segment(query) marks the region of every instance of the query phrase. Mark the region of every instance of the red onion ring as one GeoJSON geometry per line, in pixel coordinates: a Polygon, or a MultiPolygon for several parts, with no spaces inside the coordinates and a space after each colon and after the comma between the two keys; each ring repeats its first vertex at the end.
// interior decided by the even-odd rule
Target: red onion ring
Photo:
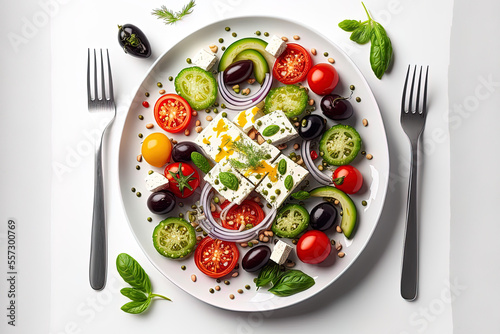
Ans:
{"type": "Polygon", "coordinates": [[[304,140],[301,146],[301,154],[304,161],[309,171],[315,180],[319,183],[325,185],[331,185],[332,183],[331,178],[319,171],[315,165],[311,157],[311,141],[304,140]]]}
{"type": "Polygon", "coordinates": [[[219,72],[218,79],[218,86],[220,94],[227,104],[229,109],[237,111],[245,110],[257,104],[263,100],[267,95],[271,89],[272,85],[272,76],[268,73],[266,73],[264,81],[259,90],[254,94],[250,96],[239,97],[231,94],[230,89],[225,83],[223,77],[223,72],[219,72]]]}

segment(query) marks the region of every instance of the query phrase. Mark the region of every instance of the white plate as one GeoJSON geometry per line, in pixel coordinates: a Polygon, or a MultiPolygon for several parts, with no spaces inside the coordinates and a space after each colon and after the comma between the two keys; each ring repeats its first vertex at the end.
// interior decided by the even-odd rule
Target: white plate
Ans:
{"type": "MultiPolygon", "coordinates": [[[[198,299],[221,308],[239,311],[256,311],[277,309],[297,303],[313,296],[337,280],[358,257],[368,242],[377,224],[383,206],[388,184],[389,160],[385,130],[377,103],[365,79],[356,66],[340,48],[319,33],[299,24],[282,19],[267,17],[244,17],[221,21],[207,26],[190,35],[164,53],[153,65],[140,86],[132,102],[123,128],[119,156],[119,177],[123,204],[132,230],[138,242],[155,267],[176,285],[198,299]],[[145,204],[150,193],[145,189],[144,179],[149,169],[163,172],[163,169],[151,167],[145,162],[137,163],[136,157],[140,152],[142,139],[138,137],[139,132],[146,136],[152,132],[162,131],[155,123],[152,108],[160,94],[156,83],[161,81],[166,92],[174,92],[173,83],[168,80],[169,75],[175,77],[182,68],[187,67],[186,58],[194,56],[200,49],[212,44],[219,45],[218,57],[222,54],[220,47],[243,37],[254,37],[257,30],[262,32],[261,38],[268,41],[271,35],[286,36],[293,42],[292,36],[300,35],[299,43],[307,49],[316,48],[319,54],[312,57],[314,63],[327,62],[324,52],[336,60],[334,65],[341,78],[335,92],[345,96],[349,94],[349,85],[355,85],[352,103],[356,114],[344,123],[355,126],[363,140],[362,150],[373,155],[373,160],[368,160],[360,154],[353,163],[362,173],[365,181],[362,190],[352,197],[358,209],[358,227],[353,239],[349,241],[333,230],[326,234],[342,243],[345,258],[337,258],[335,252],[321,265],[312,265],[301,263],[293,251],[291,257],[297,264],[296,268],[314,277],[316,284],[308,290],[289,297],[277,297],[263,289],[256,291],[253,280],[255,276],[240,269],[238,278],[229,278],[231,285],[217,284],[215,280],[204,275],[198,270],[191,256],[181,261],[170,260],[160,255],[153,247],[152,232],[157,223],[166,217],[152,215],[145,204]],[[213,294],[208,291],[218,285],[223,289],[213,294]],[[132,186],[141,192],[143,197],[138,197],[131,190],[132,186]],[[148,122],[156,125],[151,131],[144,127],[148,122]],[[149,101],[150,107],[146,109],[140,104],[145,100],[149,101]],[[369,120],[369,127],[362,126],[362,118],[369,120]],[[191,274],[197,275],[197,283],[191,281],[191,274]],[[358,95],[362,100],[359,104],[353,100],[358,95]],[[367,200],[368,206],[361,206],[361,200],[367,200]],[[232,301],[228,294],[233,294],[237,297],[232,301]],[[238,294],[237,289],[244,289],[244,294],[238,294]],[[224,38],[224,44],[218,43],[220,37],[224,38]],[[137,119],[139,114],[144,115],[144,120],[137,119]],[[146,217],[152,217],[154,222],[148,222],[146,217]],[[244,288],[247,284],[251,286],[251,291],[244,288]],[[237,38],[231,37],[233,32],[237,32],[237,38]],[[145,92],[149,92],[151,97],[145,98],[145,92]],[[226,26],[231,28],[230,32],[224,31],[226,26]],[[269,32],[269,37],[264,37],[264,32],[269,32]],[[182,265],[188,268],[184,271],[180,269],[182,265]],[[135,170],[138,163],[142,169],[135,170]]],[[[193,119],[189,138],[182,133],[173,136],[177,141],[194,140],[196,135],[193,119]]],[[[197,119],[201,120],[203,127],[207,124],[205,111],[200,111],[197,119]]],[[[307,200],[309,209],[321,199],[307,200]]],[[[320,98],[311,92],[310,96],[319,104],[320,98]]],[[[182,211],[187,210],[191,204],[188,198],[182,211]]],[[[169,214],[174,217],[180,212],[178,208],[169,214]]]]}

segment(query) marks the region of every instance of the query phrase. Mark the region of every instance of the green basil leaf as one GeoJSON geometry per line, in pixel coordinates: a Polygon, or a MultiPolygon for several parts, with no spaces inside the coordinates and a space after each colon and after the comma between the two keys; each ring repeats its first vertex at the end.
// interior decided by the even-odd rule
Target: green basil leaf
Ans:
{"type": "Polygon", "coordinates": [[[316,283],[313,278],[299,270],[290,270],[279,277],[278,281],[274,285],[271,289],[267,290],[270,292],[278,296],[284,297],[292,295],[303,291],[308,289],[316,283]]]}
{"type": "Polygon", "coordinates": [[[125,296],[134,301],[144,301],[148,299],[148,298],[145,293],[135,288],[124,288],[120,290],[120,293],[125,296]]]}
{"type": "Polygon", "coordinates": [[[203,172],[206,174],[210,171],[212,167],[211,166],[207,158],[198,152],[194,151],[191,154],[191,159],[194,164],[203,172]]]}
{"type": "Polygon", "coordinates": [[[261,287],[266,285],[272,283],[276,282],[280,275],[281,274],[279,265],[273,261],[269,261],[267,265],[262,268],[257,278],[254,280],[257,287],[261,287]]]}
{"type": "Polygon", "coordinates": [[[124,304],[121,308],[123,311],[129,313],[134,314],[138,314],[143,312],[148,309],[149,306],[152,300],[148,298],[147,300],[143,301],[134,301],[124,304]]]}
{"type": "Polygon", "coordinates": [[[293,177],[290,175],[289,175],[285,178],[284,183],[284,185],[286,189],[290,191],[292,189],[294,182],[293,177]]]}
{"type": "Polygon", "coordinates": [[[219,178],[222,184],[229,189],[236,191],[239,187],[239,181],[238,179],[233,173],[229,172],[222,172],[219,174],[219,178]]]}
{"type": "Polygon", "coordinates": [[[284,175],[286,173],[287,167],[287,161],[284,159],[282,159],[278,164],[278,172],[282,175],[284,175]]]}
{"type": "Polygon", "coordinates": [[[351,40],[356,42],[359,44],[365,44],[370,41],[371,35],[371,29],[370,25],[363,25],[353,31],[350,37],[351,40]]]}
{"type": "Polygon", "coordinates": [[[350,32],[355,30],[361,26],[361,22],[360,21],[352,20],[344,20],[338,24],[339,27],[345,31],[350,32]]]}
{"type": "Polygon", "coordinates": [[[263,130],[262,135],[262,136],[269,137],[275,135],[280,129],[281,128],[277,125],[269,125],[263,130]]]}
{"type": "Polygon", "coordinates": [[[381,79],[383,75],[388,68],[392,57],[392,45],[390,40],[386,33],[385,29],[378,22],[373,22],[372,34],[371,39],[370,61],[371,67],[377,78],[381,79]]]}
{"type": "Polygon", "coordinates": [[[310,196],[309,192],[305,191],[299,191],[292,194],[291,195],[294,199],[299,200],[304,200],[309,198],[310,196]]]}
{"type": "Polygon", "coordinates": [[[151,285],[149,277],[144,270],[139,264],[136,260],[126,253],[122,253],[117,256],[116,263],[117,271],[124,280],[126,282],[133,287],[139,290],[148,294],[152,292],[151,285]]]}

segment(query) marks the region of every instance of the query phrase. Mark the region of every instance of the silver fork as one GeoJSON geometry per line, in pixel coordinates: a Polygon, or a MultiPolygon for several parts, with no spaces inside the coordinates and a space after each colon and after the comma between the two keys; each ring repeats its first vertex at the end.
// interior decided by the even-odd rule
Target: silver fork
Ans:
{"type": "Polygon", "coordinates": [[[104,198],[102,164],[102,144],[104,135],[107,129],[115,119],[116,111],[113,94],[113,90],[112,77],[108,50],[106,50],[107,66],[107,81],[105,77],[105,69],[102,48],[100,51],[100,90],[98,86],[98,65],[95,48],[92,56],[89,48],[88,50],[87,86],[88,100],[88,108],[89,112],[98,114],[107,124],[103,130],[101,136],[96,140],[95,163],[94,186],[94,196],[92,226],[90,255],[89,276],[91,287],[96,290],[100,290],[104,288],[106,280],[107,264],[106,227],[105,219],[104,198]],[[93,74],[90,68],[93,67],[93,74]],[[91,87],[93,82],[93,91],[91,87]]]}
{"type": "Polygon", "coordinates": [[[427,91],[428,65],[425,75],[425,82],[423,88],[423,96],[421,95],[422,79],[422,66],[420,68],[416,90],[416,99],[414,99],[415,85],[417,66],[414,67],[413,74],[409,91],[409,102],[406,98],[408,82],[410,77],[410,65],[408,68],[402,97],[401,114],[401,125],[408,137],[411,145],[411,162],[406,215],[406,226],[401,279],[401,294],[403,298],[409,301],[415,300],[417,296],[418,280],[418,239],[417,216],[417,178],[418,156],[418,143],[424,128],[427,112],[427,91]]]}

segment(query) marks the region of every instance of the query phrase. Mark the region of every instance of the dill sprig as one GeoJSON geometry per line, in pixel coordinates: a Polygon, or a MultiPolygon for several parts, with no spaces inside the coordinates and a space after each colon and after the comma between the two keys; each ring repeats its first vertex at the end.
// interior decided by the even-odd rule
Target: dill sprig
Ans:
{"type": "Polygon", "coordinates": [[[233,166],[238,169],[253,168],[262,167],[262,160],[270,158],[270,155],[263,150],[249,143],[245,143],[241,138],[240,140],[233,142],[234,149],[240,152],[247,157],[247,162],[242,162],[235,159],[231,159],[230,161],[233,166]]]}
{"type": "Polygon", "coordinates": [[[196,5],[194,0],[190,0],[188,4],[183,7],[181,11],[177,12],[167,9],[167,7],[163,5],[159,8],[152,11],[152,15],[158,16],[156,17],[165,21],[165,24],[173,24],[181,19],[185,16],[191,14],[195,5],[196,5]]]}

